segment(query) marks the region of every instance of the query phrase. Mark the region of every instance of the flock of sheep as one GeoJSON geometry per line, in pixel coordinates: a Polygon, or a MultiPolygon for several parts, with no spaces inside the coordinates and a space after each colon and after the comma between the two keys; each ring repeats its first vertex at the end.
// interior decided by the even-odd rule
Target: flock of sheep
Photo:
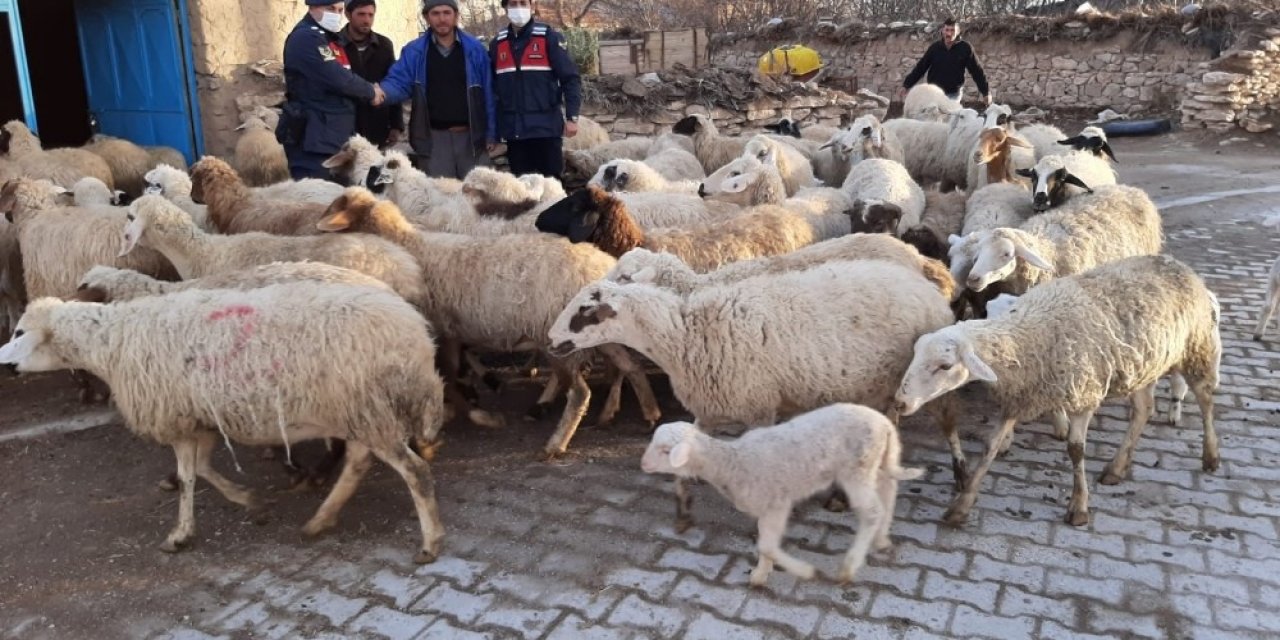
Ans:
{"type": "MultiPolygon", "coordinates": [[[[568,398],[543,454],[565,453],[590,401],[587,367],[602,361],[610,386],[598,422],[609,423],[620,409],[624,382],[633,389],[644,419],[655,426],[662,415],[646,374],[656,364],[695,421],[660,425],[641,460],[644,472],[674,474],[678,530],[691,526],[689,478],[704,479],[757,520],[759,561],[750,583],[763,584],[774,564],[807,579],[816,571],[780,548],[793,504],[836,486],[860,523],[837,577],[850,581],[872,548],[887,548],[898,483],[921,473],[901,466],[896,421],[923,409],[935,418],[951,452],[957,496],[944,519],[963,525],[992,462],[1010,445],[1015,424],[1049,415],[1075,469],[1067,521],[1078,526],[1090,521],[1083,456],[1090,418],[1105,399],[1124,396],[1133,404],[1128,435],[1099,481],[1116,484],[1128,474],[1134,446],[1154,411],[1156,382],[1172,379],[1171,420],[1180,422],[1182,396],[1190,389],[1202,410],[1204,471],[1219,466],[1212,405],[1221,354],[1218,301],[1192,269],[1163,253],[1160,215],[1144,191],[1117,182],[1107,137],[1094,127],[1070,137],[1047,124],[1015,128],[1009,108],[961,109],[926,84],[908,94],[904,118],[884,122],[867,114],[838,129],[783,122],[758,135],[724,136],[707,116],[689,116],[659,136],[614,140],[589,120],[566,148],[566,165],[589,183],[570,195],[558,180],[478,168],[461,181],[427,177],[401,151],[380,151],[357,135],[325,163],[343,183],[286,180],[266,112],[248,122],[232,163],[206,156],[187,170],[180,158],[110,138],[111,149],[43,150],[29,130],[11,121],[0,134],[0,268],[0,299],[10,337],[0,359],[22,371],[73,370],[87,399],[111,397],[132,431],[174,448],[180,517],[161,549],[175,551],[194,540],[193,483],[203,477],[232,502],[257,509],[258,498],[211,467],[212,450],[232,442],[279,447],[307,439],[331,438],[343,468],[305,533],[328,530],[376,456],[404,477],[422,526],[418,562],[435,560],[444,540],[430,467],[443,424],[454,417],[484,427],[502,426],[504,416],[479,406],[477,388],[499,384],[478,356],[533,350],[553,371],[530,414],[543,416],[563,392],[568,398]],[[955,390],[974,380],[987,384],[1000,415],[981,462],[971,471],[958,438],[955,390]]],[[[1277,307],[1280,268],[1277,260],[1267,309],[1277,307]]]]}

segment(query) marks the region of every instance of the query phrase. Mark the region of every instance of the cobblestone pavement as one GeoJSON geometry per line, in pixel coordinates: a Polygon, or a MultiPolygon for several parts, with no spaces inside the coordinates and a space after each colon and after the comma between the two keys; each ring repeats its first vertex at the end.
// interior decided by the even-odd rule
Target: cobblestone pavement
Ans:
{"type": "MultiPolygon", "coordinates": [[[[33,494],[65,510],[105,510],[101,523],[72,533],[59,525],[4,544],[6,553],[54,554],[58,579],[0,582],[0,637],[118,636],[191,639],[211,637],[570,638],[1000,638],[1273,638],[1280,634],[1280,377],[1280,330],[1262,344],[1250,339],[1266,270],[1280,252],[1275,234],[1257,224],[1259,209],[1238,216],[1170,227],[1169,249],[1201,272],[1222,301],[1225,355],[1217,404],[1223,468],[1213,475],[1200,472],[1201,429],[1198,409],[1189,401],[1183,428],[1170,427],[1161,412],[1138,446],[1131,479],[1115,487],[1092,484],[1093,523],[1083,528],[1062,523],[1071,482],[1065,446],[1041,423],[1020,426],[1013,449],[997,461],[965,529],[950,529],[939,520],[952,494],[949,458],[928,419],[916,416],[903,422],[904,462],[930,470],[922,480],[902,484],[893,531],[896,549],[873,557],[848,588],[822,580],[802,582],[778,570],[762,590],[745,586],[753,554],[754,523],[704,485],[696,488],[695,527],[682,535],[672,532],[674,506],[668,479],[644,475],[637,466],[647,429],[631,422],[609,430],[584,428],[568,460],[554,465],[533,461],[532,454],[551,427],[518,424],[498,432],[458,432],[434,465],[447,535],[444,558],[420,568],[409,561],[419,539],[410,504],[398,478],[381,468],[370,474],[333,534],[311,542],[297,531],[320,496],[278,494],[279,510],[266,525],[256,527],[202,483],[197,499],[198,543],[187,553],[167,557],[154,549],[176,516],[172,496],[149,487],[173,464],[162,450],[114,429],[41,440],[0,450],[64,467],[80,464],[134,470],[61,488],[0,493],[0,511],[25,522],[33,494]],[[138,528],[112,532],[121,520],[135,520],[138,528]]],[[[785,545],[829,573],[852,540],[853,517],[809,502],[798,505],[785,545]]],[[[1126,404],[1110,403],[1098,415],[1086,450],[1091,483],[1123,437],[1126,404]]],[[[992,416],[980,390],[966,390],[966,451],[975,457],[992,416]]],[[[247,480],[281,473],[239,449],[247,480]]],[[[30,528],[52,526],[32,514],[30,528]]]]}

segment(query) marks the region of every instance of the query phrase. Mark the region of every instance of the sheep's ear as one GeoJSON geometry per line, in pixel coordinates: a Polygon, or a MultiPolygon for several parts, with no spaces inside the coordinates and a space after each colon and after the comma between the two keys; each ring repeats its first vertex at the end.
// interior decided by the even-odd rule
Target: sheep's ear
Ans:
{"type": "Polygon", "coordinates": [[[1064,183],[1076,186],[1085,190],[1089,193],[1093,193],[1093,189],[1086,184],[1079,178],[1068,172],[1064,172],[1062,179],[1064,183]]]}
{"type": "Polygon", "coordinates": [[[1118,163],[1118,161],[1115,156],[1108,142],[1103,141],[1101,145],[1102,150],[1113,162],[1118,163]]]}
{"type": "Polygon", "coordinates": [[[835,143],[835,139],[833,138],[819,147],[818,150],[822,150],[831,148],[835,143]]]}
{"type": "Polygon", "coordinates": [[[969,372],[970,379],[991,383],[997,382],[997,377],[995,373],[976,353],[970,345],[964,345],[960,350],[960,355],[962,360],[969,372]]]}
{"type": "Polygon", "coordinates": [[[354,162],[356,155],[355,151],[345,144],[341,150],[321,163],[324,168],[333,169],[354,162]]]}
{"type": "Polygon", "coordinates": [[[1024,148],[1034,148],[1034,146],[1027,141],[1021,138],[1014,136],[1007,136],[1006,139],[1009,145],[1024,148]]]}
{"type": "Polygon", "coordinates": [[[352,225],[353,221],[348,211],[344,210],[340,210],[324,218],[316,223],[316,228],[321,231],[330,232],[336,232],[346,230],[352,225]]]}
{"type": "Polygon", "coordinates": [[[593,211],[582,216],[573,218],[568,225],[567,236],[571,242],[576,243],[586,242],[590,240],[596,229],[600,220],[600,213],[593,211]]]}
{"type": "Polygon", "coordinates": [[[673,447],[669,454],[669,462],[673,468],[680,468],[684,466],[689,462],[692,446],[686,442],[681,442],[673,447]]]}
{"type": "Polygon", "coordinates": [[[1034,169],[1028,168],[1018,169],[1016,171],[1016,175],[1030,179],[1034,179],[1035,175],[1034,169]]]}
{"type": "Polygon", "coordinates": [[[776,165],[776,150],[771,148],[767,152],[760,157],[760,161],[764,164],[769,165],[776,165]]]}
{"type": "Polygon", "coordinates": [[[1015,242],[1015,256],[1037,268],[1051,273],[1055,273],[1055,268],[1045,260],[1029,248],[1019,242],[1015,242]]]}

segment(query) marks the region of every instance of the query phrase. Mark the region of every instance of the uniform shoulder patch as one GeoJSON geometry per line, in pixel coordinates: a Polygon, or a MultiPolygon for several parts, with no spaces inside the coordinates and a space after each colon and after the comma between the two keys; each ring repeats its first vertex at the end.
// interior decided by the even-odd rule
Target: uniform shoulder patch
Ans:
{"type": "Polygon", "coordinates": [[[567,50],[567,45],[565,40],[561,38],[558,42],[560,48],[567,50]]]}
{"type": "Polygon", "coordinates": [[[318,47],[320,54],[325,62],[335,61],[336,55],[334,51],[327,45],[318,47]]]}

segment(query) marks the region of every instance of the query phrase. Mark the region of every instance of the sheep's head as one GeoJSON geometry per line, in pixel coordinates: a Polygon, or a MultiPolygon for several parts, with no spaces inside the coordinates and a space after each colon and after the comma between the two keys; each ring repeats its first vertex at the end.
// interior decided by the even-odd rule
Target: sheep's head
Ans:
{"type": "Polygon", "coordinates": [[[565,356],[575,351],[618,341],[621,337],[619,324],[613,320],[632,303],[626,295],[626,288],[646,286],[637,284],[623,285],[603,279],[584,287],[566,306],[558,316],[548,334],[551,345],[550,354],[558,356],[565,356]]]}
{"type": "Polygon", "coordinates": [[[123,245],[119,256],[126,256],[151,233],[185,233],[193,236],[197,230],[194,223],[187,213],[159,195],[144,195],[130,204],[126,218],[127,222],[122,232],[123,245]]]}
{"type": "Polygon", "coordinates": [[[745,146],[742,157],[747,157],[754,158],[764,164],[777,166],[777,159],[781,152],[780,147],[781,143],[775,140],[762,135],[752,136],[745,146]]]}
{"type": "Polygon", "coordinates": [[[70,300],[85,302],[110,302],[113,297],[112,292],[125,288],[136,287],[138,283],[155,280],[149,276],[130,269],[122,269],[101,265],[93,267],[82,276],[75,295],[70,300]]]}
{"type": "Polygon", "coordinates": [[[687,476],[692,475],[687,467],[694,449],[697,445],[698,429],[694,424],[687,422],[673,422],[661,425],[655,430],[650,442],[641,458],[641,469],[646,473],[668,473],[687,476]]]}
{"type": "Polygon", "coordinates": [[[211,181],[229,181],[240,182],[239,176],[231,166],[221,159],[214,156],[205,156],[191,166],[190,175],[192,185],[190,196],[193,202],[200,204],[205,204],[205,193],[211,181]]]}
{"type": "Polygon", "coordinates": [[[601,167],[600,186],[607,191],[613,192],[626,191],[634,173],[633,162],[623,159],[611,161],[601,167]]]}
{"type": "Polygon", "coordinates": [[[978,380],[993,383],[997,381],[996,374],[975,351],[974,347],[964,329],[966,323],[947,327],[920,337],[915,343],[913,358],[905,374],[895,397],[900,416],[910,416],[928,402],[973,380],[978,380]]]}
{"type": "Polygon", "coordinates": [[[65,204],[59,200],[70,192],[66,189],[56,185],[50,181],[42,179],[32,179],[23,177],[10,180],[0,189],[0,211],[9,223],[15,223],[16,215],[22,212],[55,208],[65,204]]]}
{"type": "Polygon", "coordinates": [[[948,259],[948,246],[942,242],[934,232],[925,226],[919,225],[906,230],[901,237],[902,241],[915,247],[921,255],[941,261],[945,263],[948,259]]]}
{"type": "Polygon", "coordinates": [[[1015,272],[1019,259],[1034,267],[1053,273],[1054,267],[1028,247],[1025,236],[1013,229],[999,228],[976,233],[976,243],[975,258],[964,283],[971,290],[980,292],[992,284],[1008,279],[1015,272]]]}
{"type": "Polygon", "coordinates": [[[1009,133],[1013,133],[1012,115],[1012,111],[1010,107],[1006,105],[998,104],[993,103],[987,107],[984,116],[984,129],[993,129],[997,128],[1006,130],[1009,133]]]}
{"type": "Polygon", "coordinates": [[[856,118],[847,129],[851,135],[841,141],[849,149],[843,154],[849,158],[861,147],[863,158],[882,157],[884,138],[882,124],[876,116],[869,114],[856,118]]]}
{"type": "Polygon", "coordinates": [[[385,154],[385,159],[382,163],[371,166],[363,185],[374,194],[383,195],[388,186],[399,182],[403,183],[407,175],[414,170],[413,164],[403,152],[395,151],[390,151],[385,154]]]}
{"type": "Polygon", "coordinates": [[[326,209],[320,221],[316,222],[316,228],[323,232],[360,231],[369,231],[376,207],[395,207],[394,203],[380,200],[371,192],[363,187],[353,186],[345,189],[326,209]]]}
{"type": "Polygon", "coordinates": [[[784,118],[777,123],[763,126],[764,129],[778,135],[799,138],[801,137],[801,131],[798,123],[788,118],[784,118]]]}
{"type": "Polygon", "coordinates": [[[0,130],[0,155],[8,155],[15,151],[15,141],[19,147],[18,151],[22,151],[24,147],[29,147],[31,141],[35,141],[34,149],[39,149],[39,144],[35,137],[22,121],[14,119],[6,122],[0,130]]]}
{"type": "Polygon", "coordinates": [[[594,185],[589,185],[546,208],[538,217],[535,223],[537,230],[565,236],[572,242],[590,242],[616,258],[639,245],[643,238],[642,233],[627,213],[624,204],[613,195],[594,185]]]}
{"type": "Polygon", "coordinates": [[[621,284],[643,283],[668,288],[686,289],[697,278],[696,273],[678,257],[668,252],[656,252],[641,248],[635,248],[622,255],[615,266],[605,275],[604,279],[621,284]]]}
{"type": "Polygon", "coordinates": [[[961,108],[949,114],[948,118],[950,130],[954,130],[960,127],[964,127],[983,122],[983,116],[973,109],[969,108],[961,108]]]}
{"type": "Polygon", "coordinates": [[[380,151],[370,142],[359,134],[355,134],[345,142],[339,151],[322,162],[323,167],[329,169],[331,173],[351,184],[363,184],[367,179],[367,173],[370,167],[383,163],[383,157],[380,151]]]}
{"type": "Polygon", "coordinates": [[[685,117],[672,125],[672,132],[676,134],[691,136],[696,135],[698,132],[707,130],[710,122],[706,115],[696,114],[685,117]]]}
{"type": "Polygon", "coordinates": [[[53,340],[56,329],[53,315],[56,310],[67,303],[57,298],[45,297],[31,301],[14,329],[9,342],[0,347],[0,364],[16,366],[18,372],[41,372],[72,368],[72,364],[54,347],[53,340]]]}
{"type": "Polygon", "coordinates": [[[857,199],[850,208],[844,212],[851,218],[851,229],[853,233],[880,233],[895,234],[903,214],[902,209],[897,205],[891,203],[875,202],[867,202],[857,199]]]}
{"type": "Polygon", "coordinates": [[[86,176],[77,181],[73,186],[72,190],[75,204],[82,207],[87,206],[117,205],[120,197],[124,195],[123,191],[112,191],[106,184],[96,177],[86,176]]]}
{"type": "Polygon", "coordinates": [[[1034,168],[1016,170],[1018,175],[1030,179],[1033,185],[1033,211],[1042,212],[1059,205],[1069,197],[1068,186],[1075,186],[1091,194],[1093,190],[1079,178],[1069,172],[1059,156],[1045,156],[1034,168]]]}
{"type": "Polygon", "coordinates": [[[1020,296],[1007,293],[1002,293],[987,302],[985,308],[987,319],[993,319],[1008,315],[1015,312],[1014,305],[1020,296]]]}
{"type": "Polygon", "coordinates": [[[763,200],[780,201],[785,198],[785,189],[780,174],[772,163],[767,164],[751,156],[744,155],[724,165],[708,176],[699,186],[698,192],[701,197],[746,206],[764,204],[763,200]],[[757,199],[757,194],[750,188],[762,179],[775,180],[773,197],[757,199]]]}
{"type": "Polygon", "coordinates": [[[1058,144],[1068,146],[1075,150],[1085,151],[1099,158],[1105,156],[1113,162],[1118,162],[1107,140],[1105,133],[1100,128],[1091,126],[1083,129],[1079,135],[1058,141],[1058,144]]]}
{"type": "Polygon", "coordinates": [[[159,195],[170,197],[185,195],[190,195],[192,188],[192,182],[189,176],[183,171],[167,164],[162,163],[148,171],[144,176],[147,186],[144,193],[148,195],[159,195]]]}
{"type": "Polygon", "coordinates": [[[977,146],[973,155],[973,163],[981,165],[986,165],[998,159],[1008,160],[1012,151],[1012,147],[1033,148],[1031,144],[1016,136],[1011,135],[1002,128],[986,128],[979,136],[977,146]]]}

